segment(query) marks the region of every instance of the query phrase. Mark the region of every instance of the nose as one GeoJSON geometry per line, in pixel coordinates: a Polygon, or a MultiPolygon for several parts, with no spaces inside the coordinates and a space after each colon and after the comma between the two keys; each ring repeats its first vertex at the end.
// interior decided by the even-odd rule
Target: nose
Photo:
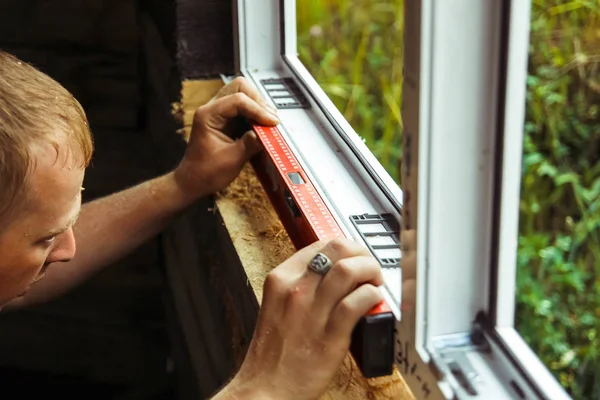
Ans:
{"type": "Polygon", "coordinates": [[[55,238],[57,242],[46,260],[47,263],[60,262],[65,262],[69,261],[74,257],[76,250],[76,246],[74,234],[72,228],[70,228],[55,238]]]}

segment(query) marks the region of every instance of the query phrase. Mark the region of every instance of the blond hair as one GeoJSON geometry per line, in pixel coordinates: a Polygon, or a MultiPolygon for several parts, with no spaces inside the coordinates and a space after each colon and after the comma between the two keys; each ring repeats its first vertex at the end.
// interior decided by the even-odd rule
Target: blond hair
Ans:
{"type": "Polygon", "coordinates": [[[31,156],[32,146],[40,144],[51,144],[58,153],[65,151],[78,152],[83,168],[89,164],[93,149],[92,137],[86,116],[79,102],[63,87],[59,83],[30,65],[5,52],[0,51],[0,231],[7,225],[25,198],[26,193],[25,180],[33,165],[31,156]],[[59,143],[68,145],[66,149],[60,148],[59,143]]]}

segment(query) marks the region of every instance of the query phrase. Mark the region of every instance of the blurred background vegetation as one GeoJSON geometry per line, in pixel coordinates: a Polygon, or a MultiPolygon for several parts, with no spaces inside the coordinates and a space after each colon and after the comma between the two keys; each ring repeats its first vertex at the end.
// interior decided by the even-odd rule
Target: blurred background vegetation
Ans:
{"type": "MultiPolygon", "coordinates": [[[[600,399],[600,2],[596,0],[532,0],[531,29],[520,214],[520,230],[518,258],[516,327],[527,342],[575,399],[600,399]]],[[[401,147],[402,125],[400,113],[402,99],[403,19],[403,0],[297,0],[298,45],[299,57],[391,175],[399,182],[398,166],[402,157],[401,147]]]]}

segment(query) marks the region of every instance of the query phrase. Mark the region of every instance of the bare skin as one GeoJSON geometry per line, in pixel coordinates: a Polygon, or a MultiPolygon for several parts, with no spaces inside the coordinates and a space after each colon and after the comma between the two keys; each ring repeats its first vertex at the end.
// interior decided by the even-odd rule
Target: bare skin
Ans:
{"type": "MultiPolygon", "coordinates": [[[[84,169],[76,167],[78,154],[56,152],[51,146],[42,146],[33,153],[35,164],[27,179],[29,204],[20,216],[0,236],[0,305],[9,302],[7,308],[14,308],[51,299],[76,286],[112,262],[124,256],[161,231],[173,217],[201,197],[224,188],[238,175],[245,162],[261,148],[256,137],[251,131],[235,142],[227,134],[233,118],[240,115],[261,124],[274,125],[279,120],[251,86],[244,79],[236,79],[224,88],[213,101],[197,110],[188,147],[180,165],[172,172],[124,191],[84,205],[79,215],[84,169]]],[[[383,283],[379,265],[366,249],[349,240],[337,240],[328,243],[319,242],[300,251],[271,272],[267,279],[256,331],[247,356],[239,372],[214,399],[315,399],[319,397],[340,365],[348,348],[353,327],[363,314],[381,301],[381,292],[375,287],[383,283]],[[321,249],[335,263],[325,278],[307,270],[307,263],[321,249]]]]}
{"type": "MultiPolygon", "coordinates": [[[[45,259],[40,255],[29,269],[47,268],[44,278],[33,285],[26,295],[13,301],[8,308],[43,302],[62,294],[81,283],[106,266],[123,257],[162,230],[172,218],[198,199],[225,187],[238,175],[245,162],[261,148],[254,133],[247,133],[239,140],[235,141],[223,133],[232,118],[240,115],[263,124],[274,124],[279,121],[269,108],[262,106],[260,95],[243,80],[236,80],[222,90],[214,101],[198,109],[195,116],[189,145],[185,155],[177,169],[170,173],[113,195],[85,204],[73,229],[57,236],[56,241],[60,244],[74,234],[77,244],[77,253],[59,264],[53,258],[45,259]]],[[[79,176],[71,177],[72,170],[61,168],[60,162],[48,169],[49,162],[33,170],[30,175],[30,186],[36,188],[32,196],[37,197],[39,202],[50,203],[56,202],[57,209],[65,199],[56,195],[63,188],[50,185],[35,186],[51,173],[52,179],[47,182],[65,182],[73,178],[72,185],[81,187],[79,176]]],[[[28,214],[27,220],[33,223],[46,217],[40,214],[46,211],[40,208],[28,214]]],[[[54,229],[61,229],[60,222],[71,216],[65,206],[62,216],[56,218],[54,229]]],[[[9,242],[3,233],[0,237],[0,247],[14,245],[14,238],[9,242]]],[[[13,262],[9,263],[0,260],[0,271],[12,268],[13,262]]],[[[8,234],[12,236],[14,231],[23,231],[23,227],[13,226],[8,234]]],[[[73,168],[77,160],[65,160],[73,168]]],[[[22,284],[16,290],[22,292],[28,285],[22,284]]],[[[78,172],[83,179],[83,169],[78,172]]],[[[27,280],[30,274],[22,278],[27,280]]]]}
{"type": "Polygon", "coordinates": [[[324,391],[342,362],[350,344],[351,332],[359,319],[383,298],[377,286],[383,284],[380,266],[365,248],[352,241],[336,239],[330,242],[318,242],[301,250],[270,273],[265,282],[263,302],[256,329],[246,358],[239,372],[230,384],[213,399],[291,399],[306,400],[318,398],[324,391]],[[306,266],[310,259],[320,250],[333,261],[333,267],[324,278],[308,270],[306,266]]]}
{"type": "Polygon", "coordinates": [[[77,163],[73,156],[68,153],[57,158],[56,150],[50,145],[34,148],[35,167],[29,177],[28,183],[29,189],[25,208],[22,213],[0,237],[0,252],[3,256],[0,261],[0,305],[20,295],[15,302],[22,301],[23,297],[32,285],[36,285],[40,280],[49,266],[72,259],[76,249],[73,227],[80,211],[81,201],[81,191],[84,174],[84,169],[75,166],[77,163]]]}

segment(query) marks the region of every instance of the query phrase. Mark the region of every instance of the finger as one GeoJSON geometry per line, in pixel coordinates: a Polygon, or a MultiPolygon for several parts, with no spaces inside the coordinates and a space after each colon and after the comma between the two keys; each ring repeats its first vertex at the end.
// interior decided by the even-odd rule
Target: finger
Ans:
{"type": "Polygon", "coordinates": [[[245,155],[245,160],[248,160],[254,155],[261,151],[263,147],[255,132],[251,130],[245,133],[242,137],[240,141],[240,145],[243,146],[243,151],[245,155]]]}
{"type": "Polygon", "coordinates": [[[260,105],[269,109],[275,114],[277,113],[277,109],[270,104],[262,97],[257,89],[246,79],[242,77],[236,77],[227,85],[222,88],[219,92],[216,97],[218,98],[227,96],[233,94],[238,93],[242,93],[246,95],[253,100],[260,104],[260,105]]]}
{"type": "Polygon", "coordinates": [[[370,252],[366,246],[350,239],[340,238],[329,240],[323,249],[323,252],[328,255],[333,263],[334,263],[341,259],[360,256],[369,256],[370,252]]]}
{"type": "Polygon", "coordinates": [[[218,91],[216,97],[219,98],[223,97],[240,92],[244,93],[259,103],[262,98],[257,89],[252,85],[243,77],[236,77],[218,91]]]}
{"type": "Polygon", "coordinates": [[[335,263],[319,284],[316,293],[316,301],[320,310],[329,314],[334,307],[346,296],[359,286],[366,283],[376,286],[384,284],[380,264],[373,256],[358,256],[356,257],[342,259],[335,263]]]}
{"type": "Polygon", "coordinates": [[[287,260],[279,266],[277,268],[289,276],[293,276],[298,277],[304,274],[307,267],[308,263],[316,253],[318,253],[327,243],[327,241],[317,241],[305,247],[298,251],[287,260]]]}
{"type": "MultiPolygon", "coordinates": [[[[333,268],[340,260],[353,257],[369,255],[368,248],[348,239],[332,239],[318,252],[327,257],[330,261],[333,268]]],[[[308,261],[305,273],[305,279],[313,283],[315,291],[316,290],[324,276],[308,268],[308,263],[310,263],[312,259],[308,261]]],[[[331,271],[325,273],[326,277],[331,271]]],[[[313,256],[314,258],[317,254],[316,252],[313,256]]]]}
{"type": "Polygon", "coordinates": [[[317,253],[325,251],[326,255],[331,258],[332,263],[343,257],[349,257],[362,255],[368,254],[367,249],[348,239],[338,239],[317,241],[301,249],[288,259],[282,266],[287,270],[289,274],[297,275],[304,275],[308,267],[308,263],[317,253]]]}
{"type": "Polygon", "coordinates": [[[308,296],[313,301],[316,289],[323,276],[310,270],[308,266],[310,261],[319,253],[325,254],[334,263],[340,258],[364,255],[369,250],[348,239],[334,239],[327,241],[318,241],[302,249],[296,253],[277,268],[278,272],[293,280],[293,285],[299,289],[304,296],[308,296]]]}
{"type": "Polygon", "coordinates": [[[230,160],[230,164],[236,166],[237,170],[241,170],[246,162],[255,154],[262,150],[262,145],[254,131],[249,131],[244,134],[240,140],[236,141],[235,145],[236,147],[235,151],[228,151],[226,155],[221,159],[224,163],[226,157],[230,160]]]}
{"type": "Polygon", "coordinates": [[[287,275],[280,265],[271,271],[270,271],[265,280],[263,287],[263,293],[260,313],[279,319],[283,318],[284,314],[286,299],[289,289],[293,284],[293,278],[287,275]]]}
{"type": "Polygon", "coordinates": [[[349,339],[352,331],[360,319],[364,315],[383,300],[383,296],[379,288],[369,284],[365,284],[360,286],[341,301],[337,305],[332,311],[327,326],[327,332],[333,336],[343,336],[349,339]]]}
{"type": "Polygon", "coordinates": [[[221,118],[217,127],[215,128],[222,128],[228,120],[230,120],[240,115],[245,117],[257,123],[267,125],[274,125],[279,123],[279,119],[276,115],[260,105],[254,100],[243,93],[237,93],[219,99],[212,103],[211,106],[221,118]]]}

